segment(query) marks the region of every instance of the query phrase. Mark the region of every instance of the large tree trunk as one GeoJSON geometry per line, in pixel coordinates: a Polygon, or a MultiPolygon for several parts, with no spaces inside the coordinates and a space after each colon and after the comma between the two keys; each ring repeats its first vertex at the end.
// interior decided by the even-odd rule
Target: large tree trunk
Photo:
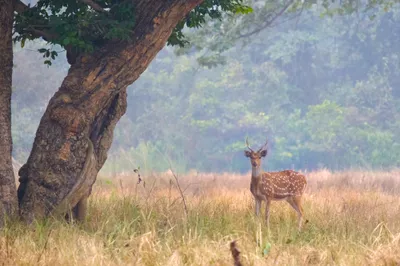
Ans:
{"type": "Polygon", "coordinates": [[[80,56],[72,66],[58,91],[51,99],[37,131],[32,151],[27,162],[19,171],[21,185],[18,189],[21,217],[28,222],[53,214],[64,214],[73,208],[76,218],[83,219],[86,205],[86,199],[96,178],[98,172],[103,165],[107,157],[107,153],[112,143],[113,131],[117,122],[124,113],[126,108],[126,88],[135,81],[146,68],[155,56],[164,46],[173,29],[180,20],[203,0],[136,0],[136,25],[133,31],[133,37],[131,42],[110,44],[93,54],[80,56]]]}
{"type": "Polygon", "coordinates": [[[12,80],[13,55],[12,44],[13,10],[13,0],[0,0],[0,76],[0,227],[5,215],[9,215],[13,214],[17,205],[16,188],[15,179],[13,170],[11,153],[12,149],[11,124],[11,102],[12,80]]]}

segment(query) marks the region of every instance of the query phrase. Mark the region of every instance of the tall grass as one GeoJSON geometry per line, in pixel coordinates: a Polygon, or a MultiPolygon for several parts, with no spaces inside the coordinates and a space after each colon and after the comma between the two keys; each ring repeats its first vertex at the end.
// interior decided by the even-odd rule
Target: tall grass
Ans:
{"type": "Polygon", "coordinates": [[[316,172],[306,173],[309,185],[304,200],[305,215],[309,221],[301,233],[296,232],[296,214],[286,202],[275,202],[271,205],[270,234],[263,222],[263,217],[254,217],[254,204],[249,189],[249,175],[223,174],[204,174],[192,173],[179,178],[188,206],[188,215],[184,212],[181,196],[170,173],[166,173],[143,177],[145,182],[138,184],[135,176],[123,175],[111,180],[104,177],[99,178],[92,193],[87,220],[81,224],[70,224],[51,218],[28,227],[18,223],[9,223],[0,233],[0,262],[4,265],[233,265],[229,244],[235,239],[241,252],[241,260],[244,265],[400,265],[400,172],[344,172],[334,173],[324,170],[316,172]]]}

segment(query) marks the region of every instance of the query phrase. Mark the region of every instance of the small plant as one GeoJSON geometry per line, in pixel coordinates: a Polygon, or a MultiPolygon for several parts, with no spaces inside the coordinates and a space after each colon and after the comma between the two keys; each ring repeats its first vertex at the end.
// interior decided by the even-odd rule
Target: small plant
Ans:
{"type": "MultiPolygon", "coordinates": [[[[133,170],[135,174],[136,172],[138,179],[137,185],[138,184],[140,184],[142,180],[140,172],[140,166],[139,166],[133,170]]],[[[145,181],[143,181],[143,185],[145,188],[145,181]]]]}

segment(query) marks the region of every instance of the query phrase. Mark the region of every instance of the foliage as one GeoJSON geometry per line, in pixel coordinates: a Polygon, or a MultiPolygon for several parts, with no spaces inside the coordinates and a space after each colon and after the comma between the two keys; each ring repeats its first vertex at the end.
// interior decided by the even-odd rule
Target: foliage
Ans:
{"type": "MultiPolygon", "coordinates": [[[[104,0],[94,1],[101,11],[92,8],[83,1],[70,0],[66,1],[62,0],[39,0],[35,6],[28,8],[23,12],[19,12],[15,20],[15,32],[18,33],[13,40],[20,41],[23,48],[26,40],[32,40],[41,37],[50,44],[59,45],[76,54],[91,52],[110,42],[130,41],[135,24],[135,19],[139,10],[136,10],[135,1],[124,1],[104,0]]],[[[170,38],[168,43],[172,45],[183,45],[187,42],[182,31],[185,26],[189,28],[197,28],[202,26],[205,22],[206,18],[217,19],[221,19],[224,13],[233,14],[245,14],[253,11],[250,7],[243,4],[243,0],[207,0],[190,12],[188,16],[178,24],[170,38]]],[[[58,53],[49,49],[42,48],[40,51],[46,59],[45,63],[49,65],[58,53]]]]}

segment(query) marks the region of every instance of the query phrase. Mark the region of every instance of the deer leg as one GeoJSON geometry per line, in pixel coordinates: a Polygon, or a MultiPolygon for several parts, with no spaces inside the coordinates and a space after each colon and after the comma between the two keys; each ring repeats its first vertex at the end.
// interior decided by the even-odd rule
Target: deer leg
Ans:
{"type": "Polygon", "coordinates": [[[269,229],[269,225],[270,209],[270,205],[271,201],[267,199],[266,202],[265,215],[268,231],[269,229]]]}
{"type": "Polygon", "coordinates": [[[256,198],[255,199],[255,212],[256,216],[259,216],[261,204],[261,200],[260,200],[256,198]]]}
{"type": "Polygon", "coordinates": [[[301,197],[292,197],[287,199],[288,203],[294,208],[298,215],[298,230],[301,231],[303,218],[303,210],[301,204],[301,197]]]}
{"type": "Polygon", "coordinates": [[[302,200],[301,196],[296,196],[298,197],[294,197],[294,201],[299,210],[298,212],[299,214],[299,218],[298,225],[299,231],[301,231],[303,223],[303,215],[302,200]]]}

